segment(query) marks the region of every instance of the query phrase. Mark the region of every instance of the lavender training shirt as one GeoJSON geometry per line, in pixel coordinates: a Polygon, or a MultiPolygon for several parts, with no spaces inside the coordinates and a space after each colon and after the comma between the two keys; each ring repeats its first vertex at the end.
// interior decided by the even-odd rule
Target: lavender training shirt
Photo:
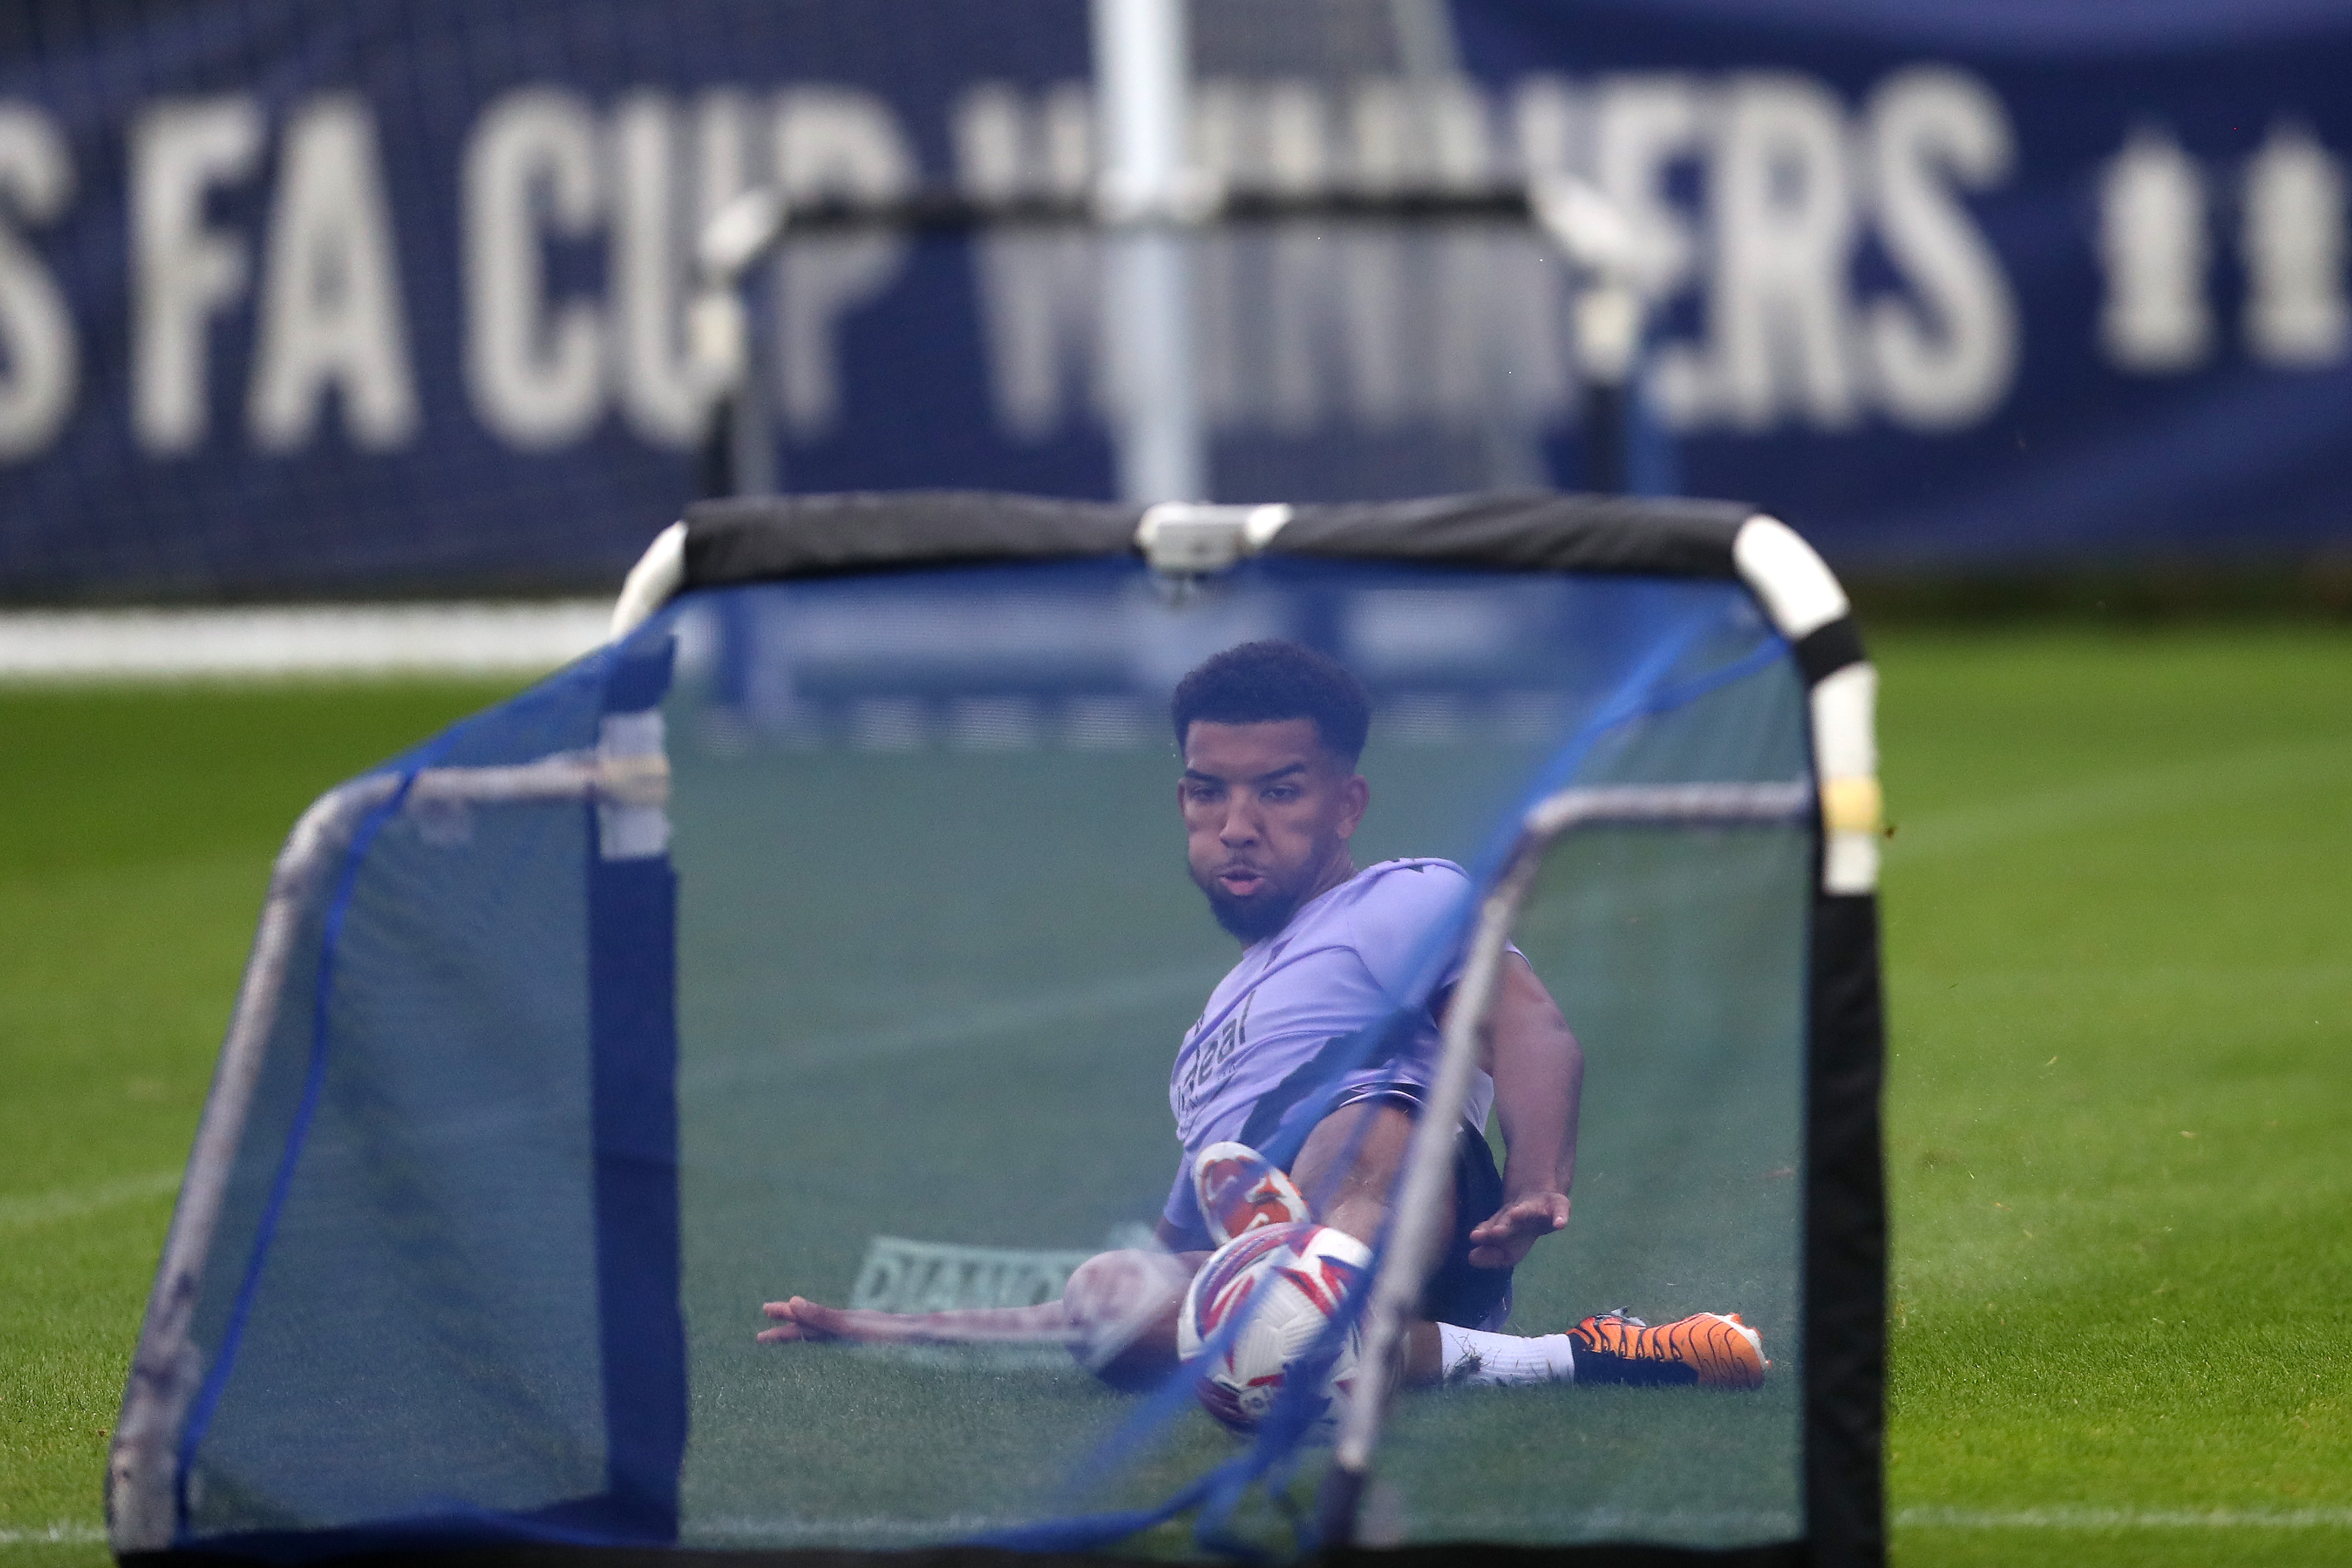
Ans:
{"type": "MultiPolygon", "coordinates": [[[[1472,884],[1461,866],[1440,859],[1406,859],[1376,863],[1301,907],[1280,931],[1250,946],[1213,991],[1201,1018],[1187,1031],[1172,1070],[1170,1096],[1183,1155],[1163,1214],[1182,1237],[1178,1248],[1208,1246],[1190,1174],[1200,1149],[1238,1136],[1259,1101],[1329,1041],[1389,1019],[1404,1003],[1427,948],[1465,913],[1472,884]]],[[[1397,1057],[1341,1074],[1343,1086],[1401,1082],[1424,1087],[1434,1069],[1437,1028],[1423,1006],[1411,1046],[1397,1057]]],[[[1464,1120],[1484,1128],[1493,1097],[1492,1079],[1482,1071],[1475,1079],[1464,1120]]],[[[1457,943],[1436,983],[1440,990],[1454,984],[1461,967],[1457,943]]]]}

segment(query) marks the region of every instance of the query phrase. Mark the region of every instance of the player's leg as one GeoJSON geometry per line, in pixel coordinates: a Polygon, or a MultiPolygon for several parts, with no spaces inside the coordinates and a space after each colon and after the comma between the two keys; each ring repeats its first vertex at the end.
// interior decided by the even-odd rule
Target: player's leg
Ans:
{"type": "MultiPolygon", "coordinates": [[[[1291,1176],[1318,1220],[1370,1245],[1376,1242],[1385,1225],[1402,1177],[1415,1125],[1413,1107],[1400,1095],[1385,1094],[1342,1103],[1324,1117],[1307,1135],[1290,1168],[1291,1176]]],[[[1452,1229],[1454,1198],[1450,1185],[1441,1199],[1443,1228],[1452,1229]]]]}
{"type": "MultiPolygon", "coordinates": [[[[1403,1371],[1406,1383],[1424,1385],[1441,1383],[1507,1384],[1564,1380],[1573,1375],[1574,1352],[1566,1335],[1523,1337],[1499,1333],[1510,1313],[1512,1270],[1481,1268],[1469,1261],[1471,1228],[1502,1207],[1502,1180],[1484,1137],[1466,1126],[1460,1129],[1439,1218],[1445,1247],[1422,1293],[1421,1315],[1406,1325],[1403,1371]]],[[[1407,1088],[1398,1087],[1340,1104],[1318,1124],[1303,1145],[1291,1174],[1322,1221],[1370,1243],[1386,1223],[1417,1122],[1418,1103],[1407,1088]]]]}
{"type": "MultiPolygon", "coordinates": [[[[1510,1315],[1512,1270],[1483,1268],[1470,1261],[1472,1228],[1503,1206],[1503,1181],[1484,1136],[1467,1126],[1459,1129],[1442,1219],[1448,1240],[1422,1293],[1421,1316],[1407,1326],[1404,1373],[1408,1384],[1506,1385],[1568,1381],[1751,1388],[1760,1385],[1768,1366],[1758,1333],[1732,1314],[1701,1313],[1654,1328],[1621,1311],[1591,1316],[1564,1333],[1530,1336],[1500,1333],[1510,1315]]],[[[1291,1173],[1321,1220],[1369,1242],[1385,1222],[1412,1134],[1418,1105],[1408,1086],[1385,1089],[1337,1109],[1311,1133],[1291,1173]]]]}
{"type": "Polygon", "coordinates": [[[1566,1334],[1520,1335],[1502,1333],[1512,1312],[1513,1269],[1483,1267],[1472,1261],[1474,1228],[1504,1207],[1504,1186],[1491,1149],[1482,1133],[1465,1126],[1458,1130],[1453,1158],[1454,1224],[1420,1302],[1431,1322],[1423,1381],[1477,1385],[1499,1385],[1573,1380],[1576,1365],[1573,1346],[1566,1334]]]}
{"type": "MultiPolygon", "coordinates": [[[[1400,1095],[1381,1095],[1343,1103],[1324,1117],[1308,1135],[1291,1168],[1292,1179],[1307,1197],[1319,1221],[1372,1245],[1385,1224],[1402,1177],[1416,1123],[1412,1103],[1400,1095]]],[[[1445,1348],[1438,1323],[1423,1316],[1407,1323],[1403,1375],[1408,1384],[1423,1385],[1444,1380],[1445,1348]]],[[[1455,1181],[1450,1180],[1442,1199],[1441,1225],[1449,1235],[1465,1228],[1456,1224],[1455,1181]]]]}

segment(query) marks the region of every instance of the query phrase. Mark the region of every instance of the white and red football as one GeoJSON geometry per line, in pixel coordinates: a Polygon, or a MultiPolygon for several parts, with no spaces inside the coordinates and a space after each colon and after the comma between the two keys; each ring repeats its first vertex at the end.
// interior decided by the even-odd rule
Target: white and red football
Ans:
{"type": "MultiPolygon", "coordinates": [[[[1221,1328],[1239,1318],[1242,1326],[1198,1369],[1197,1397],[1213,1416],[1236,1431],[1254,1432],[1283,1390],[1293,1364],[1314,1349],[1326,1326],[1355,1287],[1369,1281],[1371,1249],[1347,1233],[1308,1221],[1263,1227],[1236,1237],[1213,1253],[1194,1277],[1179,1316],[1179,1349],[1189,1362],[1217,1339],[1221,1328]]],[[[1359,1333],[1352,1327],[1315,1389],[1314,1428],[1327,1429],[1337,1421],[1339,1405],[1353,1383],[1359,1359],[1359,1333]]]]}

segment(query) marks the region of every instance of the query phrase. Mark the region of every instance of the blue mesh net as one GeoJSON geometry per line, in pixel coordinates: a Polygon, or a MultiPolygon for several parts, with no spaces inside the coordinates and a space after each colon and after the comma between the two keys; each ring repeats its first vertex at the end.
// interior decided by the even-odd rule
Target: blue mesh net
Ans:
{"type": "MultiPolygon", "coordinates": [[[[1426,1012],[1528,804],[1569,784],[1785,783],[1809,776],[1802,682],[1744,588],[1725,582],[1429,570],[1268,557],[1181,588],[1129,560],[927,570],[710,590],[687,596],[628,640],[387,766],[314,880],[204,1280],[194,1338],[205,1369],[181,1440],[183,1543],[240,1538],[293,1556],[358,1535],[889,1549],[947,1542],[1283,1557],[1314,1544],[1310,1498],[1329,1450],[1280,1409],[1255,1439],[1235,1438],[1201,1411],[1188,1370],[1114,1388],[1058,1343],[759,1343],[762,1303],[792,1297],[894,1314],[1039,1306],[1103,1249],[1149,1247],[1181,1162],[1168,1094],[1171,1060],[1238,951],[1186,883],[1169,691],[1206,656],[1274,636],[1328,651],[1363,682],[1373,709],[1355,864],[1436,857],[1466,869],[1461,894],[1403,941],[1381,1006],[1265,1123],[1268,1151],[1286,1158],[1395,1019],[1426,1012]],[[667,754],[667,796],[453,800],[438,780],[548,759],[643,757],[667,754]]],[[[1517,1267],[1507,1333],[1545,1334],[1621,1303],[1652,1318],[1737,1310],[1762,1332],[1773,1373],[1755,1393],[1573,1385],[1407,1391],[1397,1399],[1362,1519],[1366,1541],[1759,1542],[1801,1536],[1798,1333],[1805,936],[1814,835],[1793,822],[1598,828],[1559,841],[1514,940],[1581,1040],[1588,1068],[1573,1221],[1517,1267]]]]}

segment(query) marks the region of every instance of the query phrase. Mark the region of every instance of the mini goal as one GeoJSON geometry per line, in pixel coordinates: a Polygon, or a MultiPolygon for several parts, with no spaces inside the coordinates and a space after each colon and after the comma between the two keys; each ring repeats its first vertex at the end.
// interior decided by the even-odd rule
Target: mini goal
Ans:
{"type": "MultiPolygon", "coordinates": [[[[705,502],[658,538],[630,578],[606,648],[322,797],[281,853],[139,1341],[107,1479],[112,1546],[124,1561],[504,1553],[541,1560],[671,1549],[836,1564],[850,1556],[1286,1559],[1326,1550],[1456,1563],[1533,1549],[1565,1562],[1881,1563],[1884,1242],[1874,676],[1837,581],[1791,528],[1737,504],[1525,494],[1353,505],[1132,507],[940,492],[705,502]],[[1231,1436],[1199,1409],[1188,1374],[1113,1387],[1052,1333],[762,1344],[762,1303],[792,1296],[895,1315],[1047,1306],[1091,1255],[1150,1242],[1179,1159],[1167,1085],[1176,1047],[1236,953],[1185,876],[1169,694],[1204,658],[1267,637],[1298,642],[1345,664],[1372,703],[1356,862],[1432,856],[1465,867],[1471,894],[1429,932],[1390,1000],[1407,1018],[1459,960],[1423,1125],[1450,1126],[1475,1077],[1480,1013],[1506,943],[1524,954],[1580,1039],[1587,1066],[1572,1221],[1518,1266],[1509,1333],[1545,1333],[1621,1305],[1652,1320],[1735,1310],[1760,1330],[1772,1369],[1757,1391],[1570,1385],[1412,1390],[1360,1377],[1334,1443],[1231,1436]]],[[[1358,1306],[1370,1366],[1418,1294],[1443,1158],[1416,1146],[1358,1306]]]]}

